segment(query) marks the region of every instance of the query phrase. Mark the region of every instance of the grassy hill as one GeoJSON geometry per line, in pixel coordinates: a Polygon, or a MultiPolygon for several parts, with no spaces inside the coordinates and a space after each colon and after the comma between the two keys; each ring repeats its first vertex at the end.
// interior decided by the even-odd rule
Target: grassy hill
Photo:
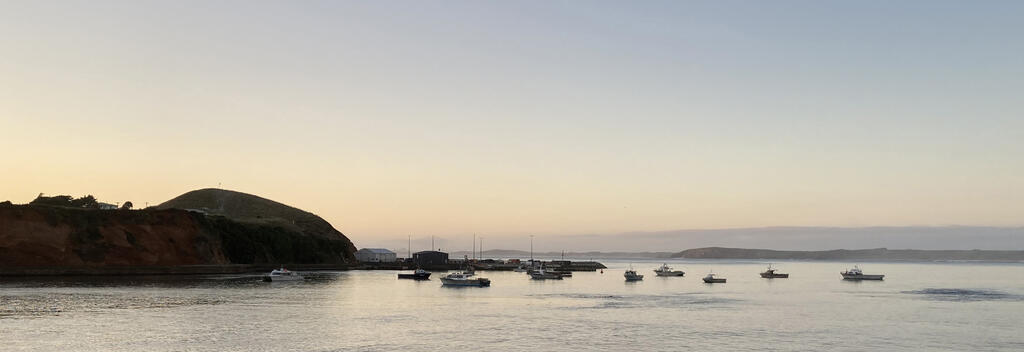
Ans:
{"type": "MultiPolygon", "coordinates": [[[[261,228],[261,238],[251,238],[255,232],[244,228],[231,227],[230,235],[224,238],[226,254],[230,257],[238,257],[238,252],[247,258],[253,255],[252,243],[272,241],[277,242],[307,243],[312,246],[323,241],[330,241],[330,247],[342,247],[345,259],[354,259],[355,248],[351,241],[324,219],[312,213],[271,200],[245,193],[227,190],[207,188],[188,192],[158,205],[157,209],[181,209],[205,212],[214,223],[221,223],[216,218],[223,217],[251,228],[261,228]],[[270,234],[265,229],[276,229],[276,235],[270,234]],[[287,241],[283,239],[299,236],[287,241]]],[[[257,257],[262,250],[256,250],[257,257]]]]}

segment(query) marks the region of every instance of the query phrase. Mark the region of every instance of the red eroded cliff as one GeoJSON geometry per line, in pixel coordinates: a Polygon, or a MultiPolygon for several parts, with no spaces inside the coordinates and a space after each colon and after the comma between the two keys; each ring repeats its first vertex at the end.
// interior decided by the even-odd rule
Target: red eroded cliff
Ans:
{"type": "Polygon", "coordinates": [[[0,267],[24,267],[157,266],[195,265],[200,264],[230,264],[221,249],[219,236],[212,235],[203,225],[202,215],[178,209],[133,211],[127,210],[92,210],[39,206],[7,205],[0,207],[0,267]]]}

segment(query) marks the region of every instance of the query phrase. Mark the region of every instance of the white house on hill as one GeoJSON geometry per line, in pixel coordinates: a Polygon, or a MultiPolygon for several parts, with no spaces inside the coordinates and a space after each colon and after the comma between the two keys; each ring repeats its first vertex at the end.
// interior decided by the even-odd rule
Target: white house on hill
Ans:
{"type": "Polygon", "coordinates": [[[359,250],[355,254],[355,258],[361,262],[396,262],[396,253],[386,249],[378,248],[364,248],[359,250]]]}

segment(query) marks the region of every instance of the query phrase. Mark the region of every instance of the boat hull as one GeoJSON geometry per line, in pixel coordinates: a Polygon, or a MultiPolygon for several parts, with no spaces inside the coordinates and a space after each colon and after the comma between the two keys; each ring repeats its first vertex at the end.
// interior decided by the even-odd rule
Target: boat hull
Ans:
{"type": "Polygon", "coordinates": [[[726,279],[722,278],[716,278],[712,279],[706,278],[701,279],[706,283],[726,283],[726,279]]]}
{"type": "Polygon", "coordinates": [[[262,281],[269,282],[278,282],[297,281],[301,281],[305,278],[301,276],[264,276],[262,281]]]}
{"type": "Polygon", "coordinates": [[[862,274],[858,275],[850,274],[841,274],[844,280],[872,280],[879,281],[883,280],[885,275],[870,275],[862,274]]]}
{"type": "Polygon", "coordinates": [[[476,287],[485,287],[490,286],[490,280],[486,279],[455,280],[446,278],[441,278],[442,284],[445,286],[453,286],[476,287]]]}
{"type": "Polygon", "coordinates": [[[429,280],[429,278],[431,274],[429,273],[425,273],[427,274],[398,274],[398,278],[401,279],[426,280],[429,280]]]}
{"type": "Polygon", "coordinates": [[[768,279],[775,278],[788,278],[790,274],[774,273],[760,273],[761,278],[770,278],[768,279]]]}
{"type": "Polygon", "coordinates": [[[681,277],[685,275],[686,274],[682,271],[671,271],[667,272],[663,271],[658,271],[656,270],[655,272],[657,276],[666,277],[681,277]]]}

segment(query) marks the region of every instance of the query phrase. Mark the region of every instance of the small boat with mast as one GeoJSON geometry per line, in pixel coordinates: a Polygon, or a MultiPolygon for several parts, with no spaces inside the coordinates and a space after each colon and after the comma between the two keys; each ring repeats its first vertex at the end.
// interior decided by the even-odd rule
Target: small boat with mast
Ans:
{"type": "Polygon", "coordinates": [[[790,274],[786,273],[777,273],[776,270],[778,269],[773,268],[771,264],[769,264],[768,267],[765,272],[760,273],[761,278],[788,278],[790,274]]]}
{"type": "Polygon", "coordinates": [[[629,282],[630,281],[639,281],[643,280],[644,275],[640,274],[636,274],[638,273],[631,267],[627,270],[624,273],[625,281],[629,282]]]}
{"type": "Polygon", "coordinates": [[[685,275],[685,271],[675,270],[667,265],[668,264],[664,262],[662,266],[654,270],[657,276],[667,277],[676,276],[681,277],[685,275]]]}
{"type": "Polygon", "coordinates": [[[864,274],[859,267],[855,265],[853,268],[843,272],[841,272],[843,279],[848,280],[883,280],[885,275],[875,274],[864,274]]]}

